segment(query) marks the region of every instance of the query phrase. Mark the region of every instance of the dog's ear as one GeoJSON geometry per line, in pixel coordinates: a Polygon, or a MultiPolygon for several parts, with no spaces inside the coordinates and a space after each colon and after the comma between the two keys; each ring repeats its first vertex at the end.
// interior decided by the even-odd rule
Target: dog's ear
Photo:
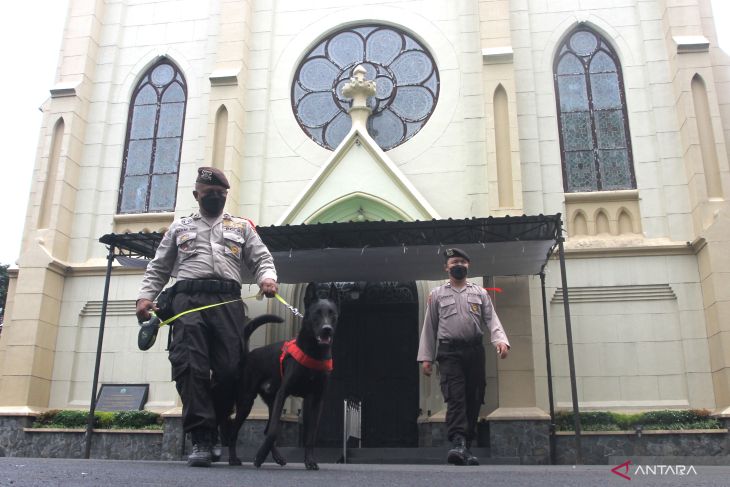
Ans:
{"type": "Polygon", "coordinates": [[[329,290],[329,294],[328,298],[333,301],[336,305],[338,309],[340,305],[339,292],[337,288],[334,283],[331,283],[329,290]]]}
{"type": "Polygon", "coordinates": [[[310,282],[307,286],[304,297],[304,301],[305,309],[313,302],[317,300],[316,283],[310,282]]]}

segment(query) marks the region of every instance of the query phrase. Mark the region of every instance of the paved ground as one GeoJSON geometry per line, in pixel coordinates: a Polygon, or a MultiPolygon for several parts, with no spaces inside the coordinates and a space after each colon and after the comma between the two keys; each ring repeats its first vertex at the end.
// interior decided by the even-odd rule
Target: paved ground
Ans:
{"type": "Polygon", "coordinates": [[[216,464],[211,469],[190,468],[181,462],[167,462],[16,458],[0,458],[0,486],[24,487],[28,486],[49,487],[94,486],[112,487],[123,486],[165,487],[171,486],[220,487],[289,487],[330,487],[381,486],[394,487],[417,486],[425,487],[526,486],[554,487],[577,486],[623,486],[632,487],[638,485],[663,486],[730,486],[730,467],[698,466],[689,475],[663,474],[637,474],[632,466],[629,472],[630,481],[611,473],[610,466],[511,466],[497,465],[474,467],[395,465],[349,465],[323,464],[321,470],[314,472],[306,471],[301,464],[292,464],[282,468],[272,464],[266,464],[259,470],[252,466],[230,467],[225,464],[216,464]]]}

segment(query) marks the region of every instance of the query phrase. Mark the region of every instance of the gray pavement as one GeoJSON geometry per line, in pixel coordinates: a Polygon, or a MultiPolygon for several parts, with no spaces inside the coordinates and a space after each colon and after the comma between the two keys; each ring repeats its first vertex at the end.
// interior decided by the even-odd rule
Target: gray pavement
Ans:
{"type": "Polygon", "coordinates": [[[425,487],[524,486],[556,487],[573,486],[623,486],[632,487],[638,485],[661,486],[730,486],[730,467],[706,466],[693,466],[697,474],[681,475],[670,472],[652,474],[636,473],[633,467],[628,473],[631,481],[611,473],[611,466],[526,466],[494,465],[474,467],[464,467],[424,465],[356,465],[322,464],[319,471],[306,471],[302,464],[292,464],[282,467],[267,463],[259,470],[249,464],[241,467],[231,467],[226,464],[216,464],[209,469],[187,467],[184,462],[168,462],[56,459],[9,457],[0,458],[0,486],[24,487],[127,486],[163,487],[174,486],[219,487],[235,486],[268,487],[308,486],[315,487],[386,486],[390,487],[421,486],[425,487]]]}

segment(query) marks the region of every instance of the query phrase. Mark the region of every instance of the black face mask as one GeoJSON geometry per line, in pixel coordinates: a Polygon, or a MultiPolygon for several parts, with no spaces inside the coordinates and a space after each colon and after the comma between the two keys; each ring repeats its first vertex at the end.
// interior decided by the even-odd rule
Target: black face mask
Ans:
{"type": "Polygon", "coordinates": [[[217,194],[208,194],[200,199],[200,204],[203,209],[210,215],[217,216],[221,214],[226,202],[226,198],[221,196],[217,194]]]}
{"type": "Polygon", "coordinates": [[[449,273],[454,279],[459,280],[464,279],[467,275],[468,270],[466,266],[460,265],[456,265],[449,268],[449,273]]]}

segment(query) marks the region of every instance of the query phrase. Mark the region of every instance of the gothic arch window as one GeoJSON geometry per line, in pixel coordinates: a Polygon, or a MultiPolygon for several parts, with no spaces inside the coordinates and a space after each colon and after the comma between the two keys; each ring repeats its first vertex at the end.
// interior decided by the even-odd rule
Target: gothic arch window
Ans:
{"type": "Polygon", "coordinates": [[[621,66],[615,51],[601,35],[585,27],[579,27],[567,36],[559,48],[554,64],[554,77],[557,105],[564,188],[565,192],[583,192],[634,189],[636,185],[621,66]]]}
{"type": "Polygon", "coordinates": [[[351,120],[347,113],[350,106],[350,100],[344,98],[341,92],[342,87],[350,78],[355,67],[361,63],[366,70],[365,78],[376,82],[376,95],[367,99],[373,115],[368,120],[368,132],[383,150],[389,150],[403,143],[415,135],[425,124],[435,109],[439,93],[439,74],[432,56],[420,42],[408,34],[392,26],[376,25],[365,25],[348,28],[335,32],[319,42],[307,52],[297,69],[292,84],[291,98],[294,114],[303,131],[318,144],[331,150],[337,147],[351,129],[351,120]]]}
{"type": "Polygon", "coordinates": [[[173,211],[175,207],[179,166],[183,135],[183,123],[186,109],[187,89],[185,80],[179,69],[167,59],[161,59],[142,76],[133,93],[130,105],[117,211],[121,213],[140,213],[173,211]]]}

